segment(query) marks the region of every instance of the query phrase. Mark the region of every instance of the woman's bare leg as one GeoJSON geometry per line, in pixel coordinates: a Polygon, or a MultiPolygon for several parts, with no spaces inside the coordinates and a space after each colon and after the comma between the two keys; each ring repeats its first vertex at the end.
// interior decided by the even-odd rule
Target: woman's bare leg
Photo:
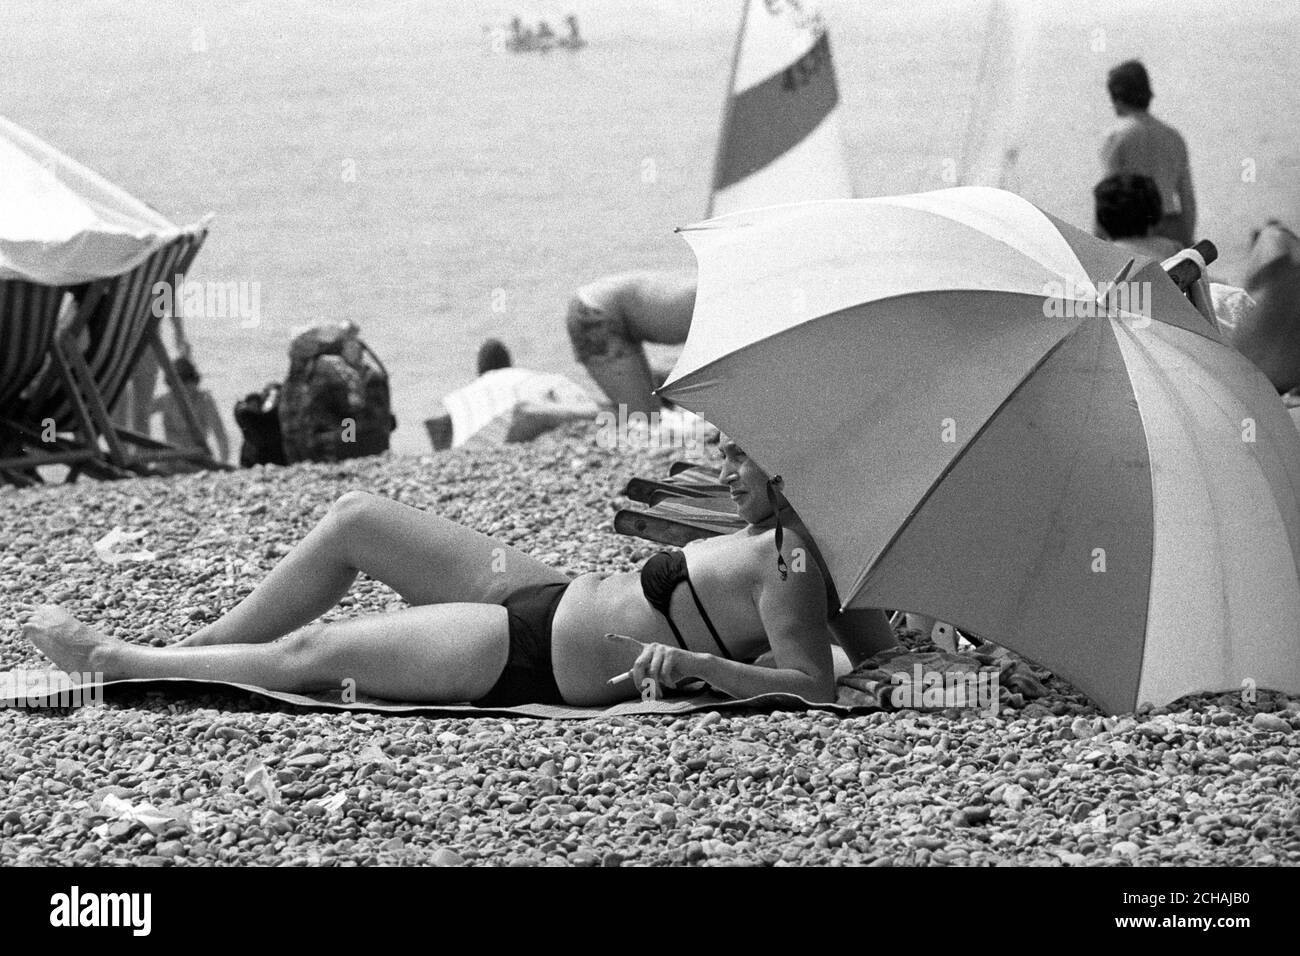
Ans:
{"type": "Polygon", "coordinates": [[[565,575],[503,543],[438,516],[369,493],[349,492],[337,501],[323,520],[272,570],[256,589],[221,619],[179,642],[179,646],[264,643],[303,627],[336,605],[362,571],[391,587],[409,603],[415,606],[453,602],[499,604],[520,586],[568,580],[565,575]]]}
{"type": "Polygon", "coordinates": [[[40,608],[23,627],[24,634],[63,671],[104,674],[104,679],[173,677],[218,680],[292,692],[308,692],[352,686],[362,694],[400,701],[448,703],[476,700],[491,689],[505,665],[509,649],[507,615],[503,607],[478,604],[442,604],[378,614],[304,628],[283,639],[265,644],[154,648],[135,645],[104,636],[55,606],[40,608]]]}

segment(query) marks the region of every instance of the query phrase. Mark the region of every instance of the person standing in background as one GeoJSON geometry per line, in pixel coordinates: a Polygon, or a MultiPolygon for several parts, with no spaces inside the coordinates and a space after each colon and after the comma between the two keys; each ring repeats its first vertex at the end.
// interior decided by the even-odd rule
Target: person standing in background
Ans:
{"type": "Polygon", "coordinates": [[[1116,66],[1108,73],[1107,86],[1118,120],[1106,134],[1101,151],[1104,178],[1119,174],[1136,174],[1150,177],[1158,187],[1164,211],[1162,219],[1152,231],[1154,235],[1167,237],[1185,247],[1193,244],[1197,211],[1186,144],[1177,130],[1152,116],[1147,110],[1153,96],[1147,71],[1140,61],[1130,60],[1116,66]]]}
{"type": "MultiPolygon", "coordinates": [[[[144,436],[150,436],[151,416],[154,410],[155,394],[161,369],[152,348],[146,347],[141,350],[139,359],[133,369],[127,384],[109,415],[119,425],[144,436]]],[[[172,324],[174,346],[180,357],[187,360],[192,359],[192,347],[187,337],[180,315],[168,312],[172,324]]]]}
{"type": "MultiPolygon", "coordinates": [[[[227,462],[229,454],[229,440],[214,399],[210,391],[200,388],[201,377],[192,360],[186,357],[180,357],[174,363],[177,374],[186,391],[186,395],[206,440],[214,440],[216,445],[216,460],[223,463],[227,462]]],[[[195,444],[176,396],[169,391],[152,400],[149,411],[162,413],[165,441],[179,448],[194,448],[195,444]]]]}

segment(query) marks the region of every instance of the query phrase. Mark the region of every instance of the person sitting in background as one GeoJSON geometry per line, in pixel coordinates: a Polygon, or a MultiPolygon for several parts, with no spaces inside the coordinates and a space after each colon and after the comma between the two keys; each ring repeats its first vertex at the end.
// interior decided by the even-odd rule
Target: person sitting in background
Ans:
{"type": "Polygon", "coordinates": [[[511,24],[512,35],[510,43],[513,49],[525,49],[531,46],[533,42],[533,33],[531,29],[523,26],[521,18],[517,16],[512,19],[511,24]]]}
{"type": "Polygon", "coordinates": [[[1096,221],[1103,235],[1122,247],[1139,254],[1163,260],[1178,252],[1180,248],[1173,240],[1153,234],[1152,230],[1162,219],[1162,203],[1156,183],[1147,176],[1131,174],[1116,174],[1103,179],[1094,189],[1096,221]]]}
{"type": "Polygon", "coordinates": [[[487,372],[503,368],[509,368],[513,365],[511,356],[507,348],[500,340],[493,338],[488,338],[480,347],[477,357],[477,373],[480,377],[487,372]]]}
{"type": "MultiPolygon", "coordinates": [[[[155,392],[160,371],[160,366],[152,348],[145,347],[142,351],[126,385],[110,414],[116,423],[132,431],[146,436],[150,435],[150,420],[155,407],[155,392]]],[[[182,318],[173,312],[169,312],[168,316],[171,321],[175,351],[183,359],[189,359],[192,354],[192,348],[186,335],[182,318]]]]}
{"type": "MultiPolygon", "coordinates": [[[[212,395],[209,390],[198,388],[201,378],[197,369],[189,358],[180,357],[174,363],[177,374],[184,386],[189,404],[194,413],[205,440],[214,440],[216,445],[216,460],[223,463],[228,460],[229,446],[228,436],[212,395]]],[[[192,448],[197,447],[175,394],[168,392],[153,400],[150,412],[162,412],[164,438],[168,443],[180,448],[192,448]]]]}
{"type": "Polygon", "coordinates": [[[585,42],[580,35],[578,23],[576,16],[570,13],[565,19],[569,29],[569,35],[559,42],[571,49],[576,49],[580,47],[585,46],[585,42]]]}
{"type": "Polygon", "coordinates": [[[425,425],[435,450],[460,447],[472,438],[494,444],[524,442],[569,422],[592,419],[600,409],[580,386],[559,374],[540,372],[513,366],[509,350],[497,339],[488,339],[480,347],[477,358],[478,379],[468,385],[450,392],[443,397],[444,414],[427,419],[425,425]]]}
{"type": "Polygon", "coordinates": [[[1120,119],[1107,133],[1100,153],[1105,176],[1128,173],[1148,176],[1157,184],[1163,207],[1162,219],[1153,228],[1154,234],[1174,240],[1181,248],[1193,245],[1197,211],[1186,144],[1177,130],[1150,115],[1147,109],[1153,96],[1147,71],[1139,61],[1131,60],[1117,65],[1108,73],[1107,85],[1114,109],[1120,119]]]}

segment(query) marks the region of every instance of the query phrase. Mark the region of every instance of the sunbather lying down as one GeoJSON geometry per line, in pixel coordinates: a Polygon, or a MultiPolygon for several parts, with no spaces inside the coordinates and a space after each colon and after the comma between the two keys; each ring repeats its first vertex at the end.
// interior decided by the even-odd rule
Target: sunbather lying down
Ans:
{"type": "Polygon", "coordinates": [[[785,692],[818,703],[836,699],[830,640],[838,640],[854,663],[895,642],[881,611],[845,616],[828,626],[827,591],[807,534],[767,475],[732,442],[724,441],[720,480],[728,486],[747,527],[733,534],[690,544],[685,551],[657,553],[637,572],[567,576],[502,543],[432,514],[361,492],[345,493],[300,544],[275,567],[252,593],[221,619],[168,648],[138,646],[99,633],[56,606],[41,607],[23,626],[25,635],[64,671],[102,673],[105,679],[171,677],[218,680],[296,693],[351,687],[364,695],[400,701],[508,706],[524,703],[607,705],[636,697],[650,681],[667,690],[695,678],[734,698],[785,692]],[[413,607],[332,623],[311,623],[341,600],[361,571],[389,585],[413,607]],[[773,667],[748,663],[770,649],[773,667]]]}

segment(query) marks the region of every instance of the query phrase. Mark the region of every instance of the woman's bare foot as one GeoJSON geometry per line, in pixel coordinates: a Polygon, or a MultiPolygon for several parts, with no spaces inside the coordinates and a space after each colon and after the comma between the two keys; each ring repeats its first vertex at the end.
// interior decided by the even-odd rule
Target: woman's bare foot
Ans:
{"type": "Polygon", "coordinates": [[[39,606],[22,627],[22,633],[61,670],[68,672],[91,673],[103,673],[106,678],[111,678],[109,662],[113,648],[123,642],[102,634],[83,624],[61,607],[53,605],[39,606]]]}

